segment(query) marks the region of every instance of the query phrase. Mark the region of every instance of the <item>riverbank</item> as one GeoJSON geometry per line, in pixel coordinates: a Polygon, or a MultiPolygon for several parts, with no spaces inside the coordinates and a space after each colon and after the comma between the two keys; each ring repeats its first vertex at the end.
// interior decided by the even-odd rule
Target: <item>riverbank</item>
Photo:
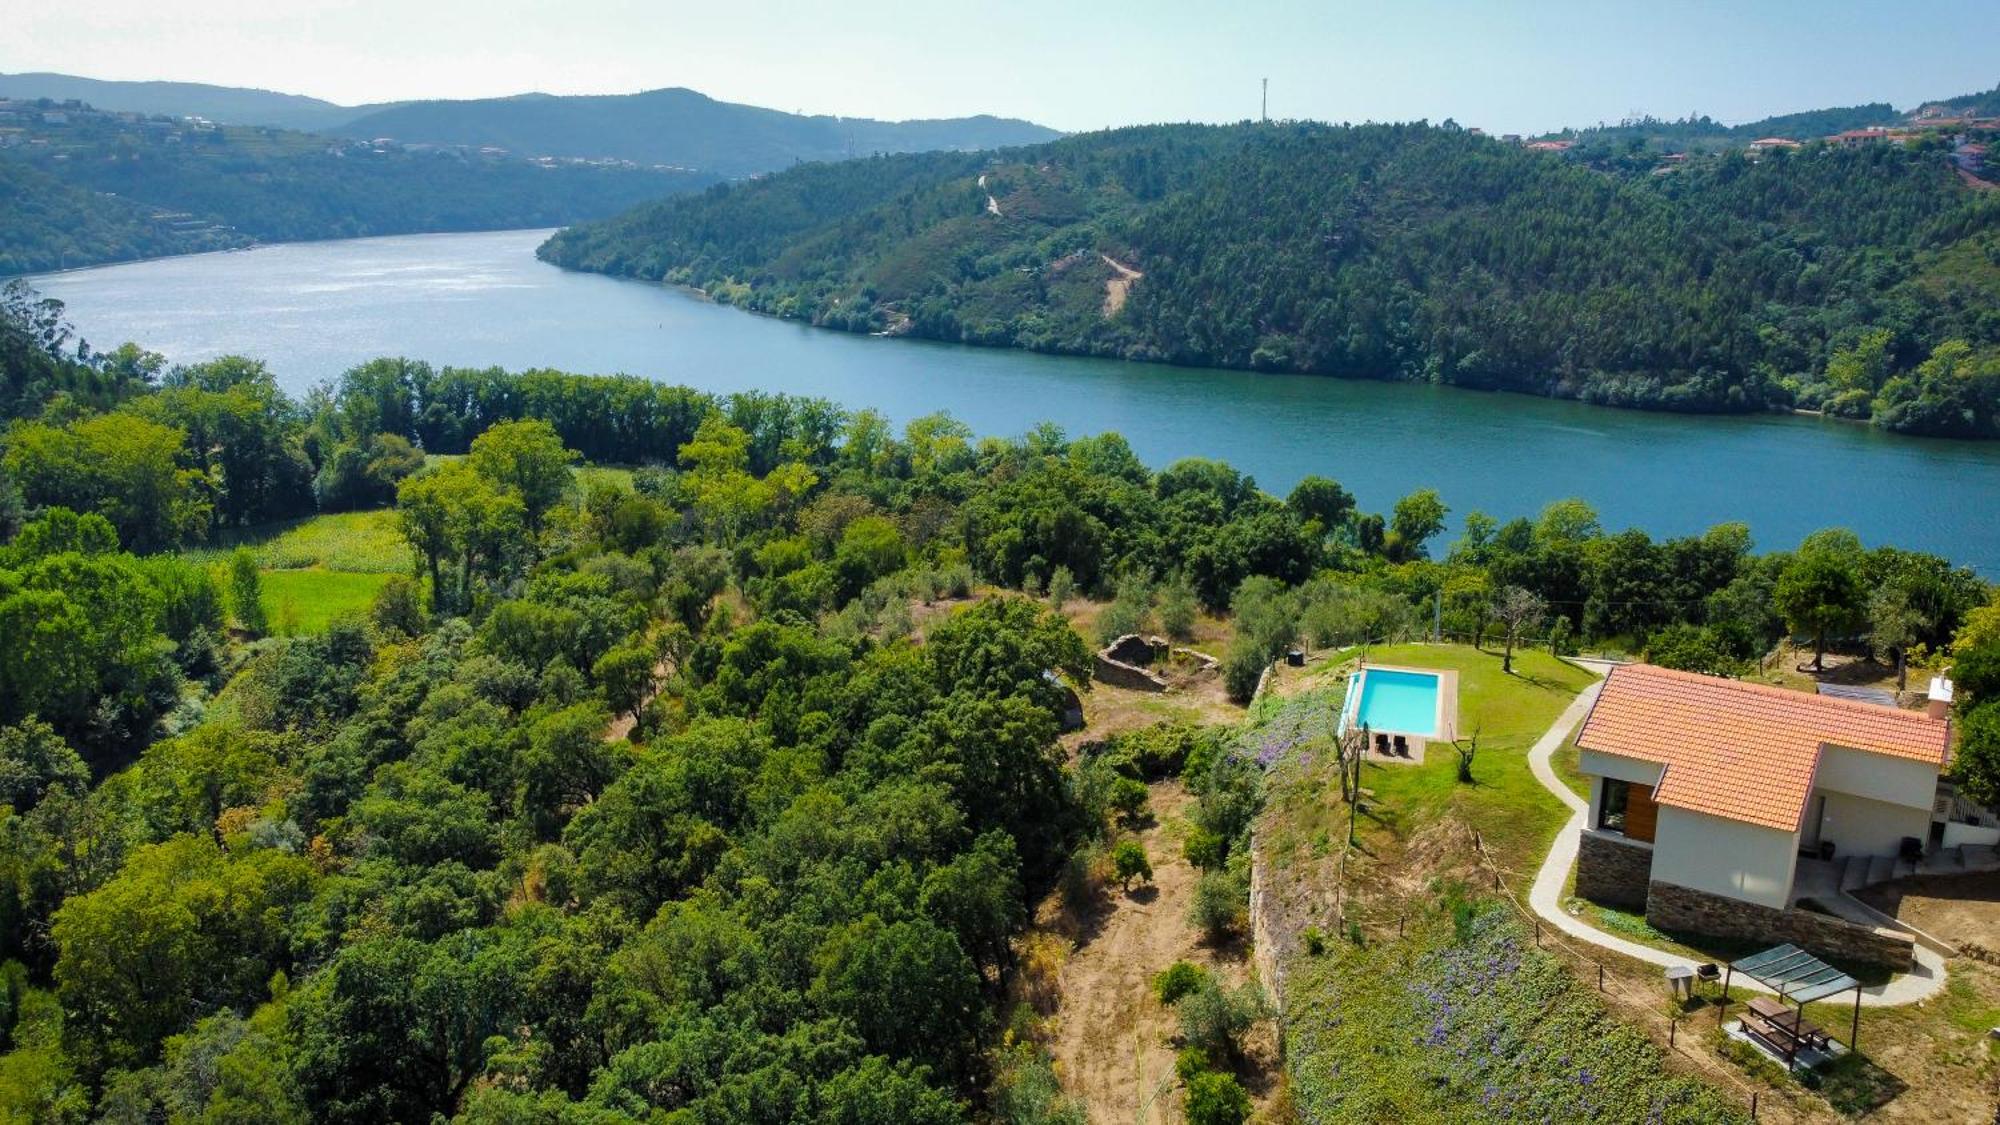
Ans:
{"type": "Polygon", "coordinates": [[[1225,459],[1280,495],[1309,473],[1338,479],[1367,509],[1386,510],[1415,488],[1436,488],[1452,510],[1448,538],[1470,510],[1531,517],[1549,502],[1576,495],[1594,505],[1607,527],[1639,527],[1657,537],[1698,533],[1721,521],[1745,522],[1762,548],[1788,548],[1818,527],[1846,525],[1871,543],[1892,542],[2000,574],[2000,524],[1967,518],[1968,499],[2000,495],[2000,445],[1908,437],[1777,414],[1691,416],[1595,407],[1519,394],[1492,395],[1451,387],[1179,367],[830,332],[697,299],[664,286],[561,270],[532,256],[545,231],[511,231],[265,245],[248,252],[177,257],[41,277],[94,347],[133,339],[180,362],[238,353],[262,357],[294,395],[376,355],[407,355],[438,364],[631,373],[714,392],[785,391],[878,410],[894,425],[944,410],[979,433],[1018,434],[1050,421],[1074,435],[1118,431],[1144,463],[1158,467],[1189,455],[1225,459]]]}

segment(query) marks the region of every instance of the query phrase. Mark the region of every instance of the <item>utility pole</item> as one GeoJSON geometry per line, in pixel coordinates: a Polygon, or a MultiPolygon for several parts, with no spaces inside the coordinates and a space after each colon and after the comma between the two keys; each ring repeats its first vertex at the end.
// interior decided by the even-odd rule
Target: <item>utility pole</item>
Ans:
{"type": "Polygon", "coordinates": [[[1262,89],[1262,97],[1260,115],[1263,123],[1268,123],[1268,77],[1261,79],[1262,89]]]}

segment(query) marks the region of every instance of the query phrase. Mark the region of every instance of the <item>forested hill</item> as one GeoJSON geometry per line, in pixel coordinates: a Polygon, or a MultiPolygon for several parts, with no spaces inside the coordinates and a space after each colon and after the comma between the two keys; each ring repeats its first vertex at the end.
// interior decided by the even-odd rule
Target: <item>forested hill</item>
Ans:
{"type": "Polygon", "coordinates": [[[1950,169],[1943,139],[1841,148],[1816,144],[1754,160],[1735,152],[1663,165],[1643,156],[1595,163],[1426,124],[1342,127],[1305,124],[1125,128],[991,155],[927,154],[814,166],[655,204],[556,235],[541,254],[564,266],[689,284],[734,304],[839,328],[1180,363],[1449,383],[1643,407],[1714,412],[1817,406],[1905,431],[1993,437],[2000,402],[2000,193],[1976,191],[1950,169]]]}
{"type": "Polygon", "coordinates": [[[611,163],[533,162],[513,156],[467,150],[348,142],[307,133],[104,112],[88,107],[0,101],[0,182],[0,276],[269,241],[302,240],[406,233],[538,227],[609,216],[643,201],[707,186],[717,179],[706,174],[611,163]]]}
{"type": "Polygon", "coordinates": [[[715,100],[690,89],[672,88],[627,95],[561,97],[542,94],[476,100],[415,102],[386,108],[338,126],[335,132],[358,139],[393,137],[401,141],[494,146],[529,155],[615,158],[696,169],[730,177],[750,176],[784,168],[801,161],[836,160],[885,152],[983,149],[1040,142],[1058,137],[1056,131],[1024,121],[987,116],[897,122],[796,114],[715,100]]]}
{"type": "Polygon", "coordinates": [[[307,96],[257,89],[186,82],[108,80],[56,73],[0,74],[0,97],[34,100],[45,98],[61,101],[77,100],[103,110],[178,117],[199,116],[221,123],[307,130],[325,130],[387,105],[345,106],[307,96]]]}

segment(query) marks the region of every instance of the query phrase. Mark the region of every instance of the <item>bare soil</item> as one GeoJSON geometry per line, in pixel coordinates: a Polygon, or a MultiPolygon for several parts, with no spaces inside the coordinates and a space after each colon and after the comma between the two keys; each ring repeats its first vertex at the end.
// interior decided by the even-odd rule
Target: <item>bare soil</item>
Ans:
{"type": "MultiPolygon", "coordinates": [[[[1205,965],[1232,988],[1250,979],[1249,963],[1241,946],[1218,950],[1204,945],[1187,916],[1198,873],[1180,857],[1186,814],[1193,801],[1177,779],[1151,785],[1152,823],[1135,834],[1153,860],[1154,880],[1126,891],[1110,884],[1097,908],[1083,919],[1065,919],[1058,899],[1043,903],[1036,929],[1073,934],[1074,947],[1060,974],[1060,998],[1049,1024],[1049,1046],[1065,1089],[1087,1103],[1093,1123],[1168,1123],[1182,1120],[1178,1083],[1174,1073],[1178,1028],[1174,1012],[1156,1001],[1151,978],[1178,959],[1205,965]]],[[[1260,1106],[1268,1102],[1276,1066],[1276,1032],[1267,1025],[1251,1036],[1249,1049],[1254,1071],[1242,1077],[1260,1106]]]]}
{"type": "Polygon", "coordinates": [[[1114,276],[1107,279],[1103,315],[1108,318],[1120,311],[1128,298],[1131,287],[1144,276],[1142,272],[1120,262],[1106,254],[1099,254],[1104,263],[1114,271],[1114,276]]]}
{"type": "Polygon", "coordinates": [[[1865,889],[1855,895],[1877,908],[1960,948],[1969,957],[2000,965],[2000,872],[1909,879],[1865,889]]]}

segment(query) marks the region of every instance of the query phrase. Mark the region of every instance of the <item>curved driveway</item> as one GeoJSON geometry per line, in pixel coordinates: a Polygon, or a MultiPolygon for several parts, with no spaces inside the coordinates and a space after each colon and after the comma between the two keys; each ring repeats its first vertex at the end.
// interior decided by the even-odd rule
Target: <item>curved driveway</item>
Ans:
{"type": "MultiPolygon", "coordinates": [[[[1537,780],[1571,810],[1571,817],[1563,826],[1538,872],[1530,892],[1530,907],[1544,920],[1576,938],[1634,959],[1663,967],[1692,967],[1697,963],[1691,959],[1607,933],[1562,910],[1563,891],[1578,853],[1579,843],[1589,804],[1555,774],[1550,760],[1590,711],[1611,664],[1577,659],[1577,663],[1601,677],[1578,696],[1528,753],[1529,766],[1537,780]]],[[[1941,991],[1945,982],[1944,958],[1923,945],[1916,946],[1916,969],[1864,990],[1861,1001],[1864,1006],[1899,1006],[1930,998],[1941,991]]],[[[1756,990],[1755,983],[1737,977],[1735,984],[1756,990]]]]}

